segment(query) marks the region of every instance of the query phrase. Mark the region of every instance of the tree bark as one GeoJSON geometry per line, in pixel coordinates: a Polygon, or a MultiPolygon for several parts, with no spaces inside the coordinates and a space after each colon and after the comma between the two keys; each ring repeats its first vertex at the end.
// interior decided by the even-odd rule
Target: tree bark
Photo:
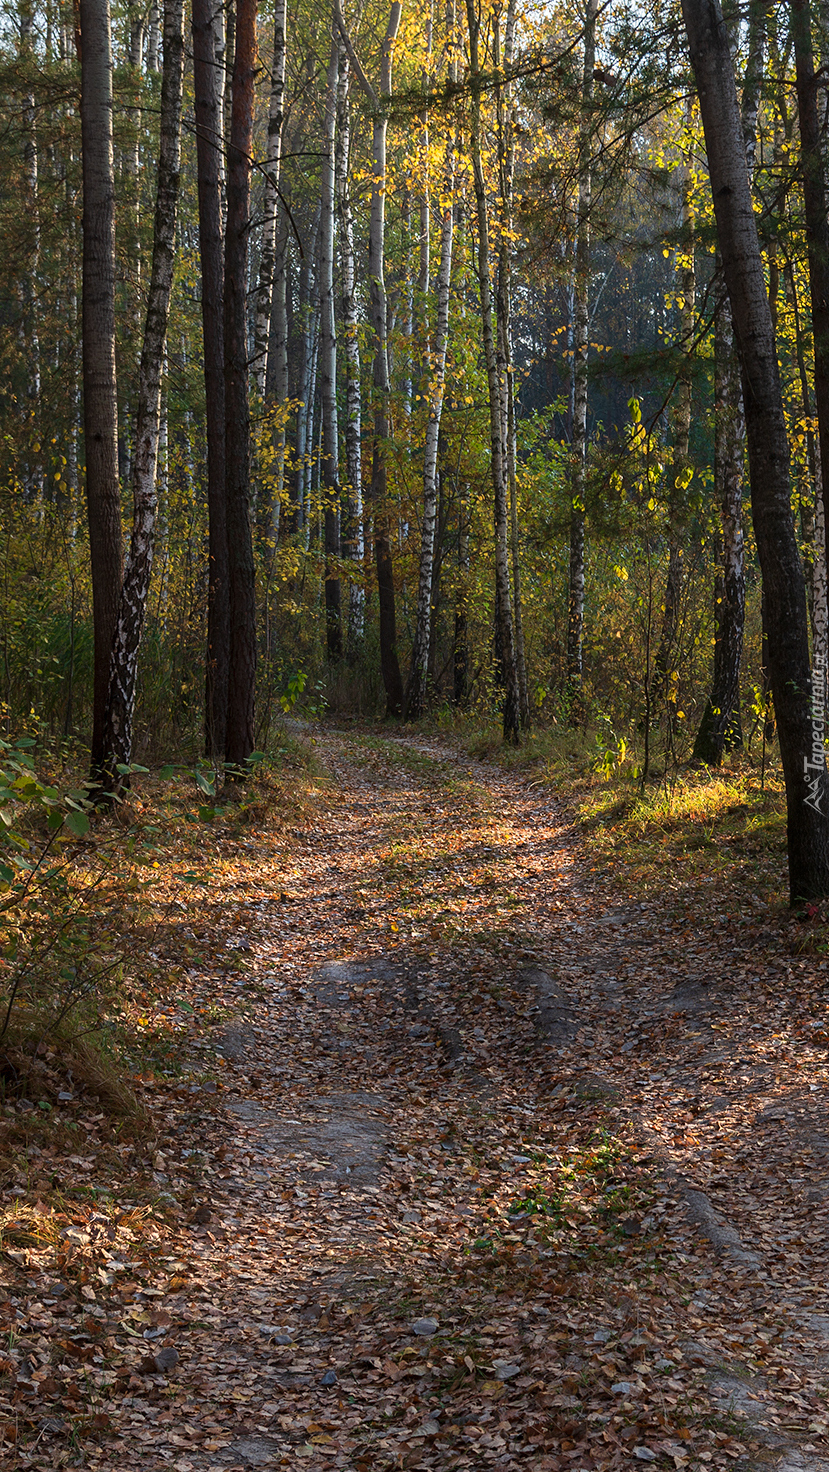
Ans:
{"type": "Polygon", "coordinates": [[[389,416],[390,383],[388,357],[387,302],[385,280],[385,219],[387,111],[391,91],[393,53],[402,11],[400,0],[393,0],[381,52],[379,93],[374,90],[356,59],[338,7],[337,12],[338,24],[351,60],[372,112],[372,179],[369,248],[370,308],[374,339],[373,387],[374,393],[374,419],[372,449],[371,502],[374,521],[374,543],[378,590],[381,668],[388,716],[401,715],[404,695],[397,646],[395,595],[387,485],[387,443],[390,429],[389,416]]]}
{"type": "Polygon", "coordinates": [[[592,143],[591,120],[595,62],[595,43],[598,0],[588,0],[585,20],[578,172],[578,193],[573,301],[573,352],[572,497],[570,526],[567,651],[567,672],[571,722],[578,723],[582,689],[585,592],[585,489],[587,438],[589,327],[590,220],[592,189],[592,143]]]}
{"type": "MultiPolygon", "coordinates": [[[[722,535],[717,544],[721,563],[715,578],[715,648],[711,691],[695,741],[692,760],[719,766],[726,751],[743,746],[740,706],[740,678],[745,617],[745,576],[742,511],[745,446],[745,426],[739,368],[735,346],[730,304],[724,281],[719,282],[715,319],[715,486],[721,514],[722,535]]],[[[753,177],[756,155],[757,122],[765,56],[766,16],[764,0],[750,0],[748,54],[741,98],[741,117],[748,174],[753,177]]],[[[810,414],[808,389],[805,380],[798,332],[798,354],[804,391],[804,413],[810,414]]],[[[723,263],[717,256],[716,270],[721,277],[723,263]]]]}
{"type": "Polygon", "coordinates": [[[79,0],[82,49],[81,82],[81,115],[83,178],[83,376],[86,477],[93,599],[94,654],[94,694],[91,770],[94,781],[106,780],[106,715],[111,653],[118,615],[122,570],[121,506],[118,472],[115,343],[114,198],[112,66],[109,0],[79,0]]]}
{"type": "Polygon", "coordinates": [[[251,370],[254,385],[260,401],[265,399],[268,352],[277,250],[277,221],[283,133],[287,42],[287,0],[276,0],[274,15],[274,37],[264,187],[262,240],[255,313],[253,358],[251,370]]]}
{"type": "Polygon", "coordinates": [[[255,71],[256,67],[256,0],[237,0],[230,137],[228,152],[224,290],[225,439],[230,622],[230,657],[225,758],[229,766],[239,769],[254,751],[254,710],[256,663],[256,623],[255,578],[250,513],[250,436],[246,294],[255,71]]]}
{"type": "MultiPolygon", "coordinates": [[[[23,466],[25,494],[29,500],[42,505],[44,486],[42,450],[41,357],[37,312],[38,276],[40,265],[40,212],[35,95],[27,90],[22,102],[23,166],[25,185],[25,227],[29,233],[27,247],[28,268],[24,274],[21,344],[28,371],[27,449],[23,466]]],[[[23,0],[20,9],[20,60],[26,71],[36,65],[33,47],[33,10],[30,0],[23,0]]]]}
{"type": "Polygon", "coordinates": [[[720,541],[721,568],[715,580],[715,642],[712,687],[694,743],[693,760],[719,767],[726,751],[742,747],[739,688],[745,613],[745,584],[742,509],[743,453],[745,436],[738,366],[734,348],[730,308],[723,288],[715,322],[715,480],[722,518],[722,535],[720,541]]]}
{"type": "MultiPolygon", "coordinates": [[[[669,559],[665,588],[660,640],[654,662],[654,690],[666,704],[669,740],[675,730],[677,717],[677,644],[679,636],[682,592],[684,583],[684,543],[687,520],[687,491],[694,472],[689,453],[692,401],[692,378],[691,369],[694,345],[696,276],[695,267],[695,247],[691,201],[692,178],[690,158],[686,155],[680,170],[682,234],[682,255],[678,270],[679,324],[678,351],[681,356],[673,402],[673,454],[672,479],[668,499],[668,541],[669,559]]],[[[693,126],[693,106],[690,97],[686,104],[686,127],[690,132],[693,126]]]]}
{"type": "Polygon", "coordinates": [[[791,902],[829,894],[829,791],[821,730],[818,742],[812,715],[807,611],[804,580],[796,541],[790,502],[789,451],[774,338],[747,169],[739,108],[726,28],[715,0],[683,0],[683,11],[700,102],[718,235],[741,366],[751,480],[753,521],[762,574],[768,632],[769,663],[786,789],[789,882],[791,902]]]}
{"type": "Polygon", "coordinates": [[[364,547],[362,491],[362,407],[359,329],[359,307],[357,297],[353,221],[350,190],[350,143],[349,60],[345,46],[341,43],[339,62],[336,180],[341,268],[341,308],[345,363],[346,414],[344,431],[347,478],[347,501],[342,552],[360,569],[350,582],[347,645],[349,661],[355,662],[364,635],[365,595],[362,579],[364,547]]]}
{"type": "Polygon", "coordinates": [[[818,116],[817,79],[814,66],[809,0],[790,0],[792,37],[794,45],[802,179],[809,273],[814,355],[814,387],[822,474],[821,487],[824,503],[824,528],[826,524],[827,487],[825,478],[829,475],[829,222],[827,211],[824,145],[818,116]]]}
{"type": "Polygon", "coordinates": [[[520,701],[516,665],[508,551],[508,487],[502,404],[503,388],[493,324],[492,275],[488,214],[482,152],[480,33],[481,22],[473,0],[467,0],[471,86],[472,90],[471,147],[478,233],[477,270],[482,322],[482,338],[488,385],[492,481],[494,497],[496,596],[496,646],[503,682],[503,732],[505,741],[518,743],[520,739],[520,701]]]}
{"type": "Polygon", "coordinates": [[[500,354],[503,362],[502,414],[509,503],[513,614],[516,670],[519,699],[519,716],[521,729],[529,730],[530,716],[524,641],[520,559],[520,537],[517,492],[517,437],[514,358],[512,344],[512,300],[513,200],[515,157],[515,117],[508,74],[513,64],[516,15],[516,0],[507,0],[502,68],[500,58],[500,38],[498,26],[494,28],[493,39],[499,48],[494,57],[497,78],[496,95],[499,175],[499,192],[502,215],[496,306],[500,354]],[[502,81],[502,71],[507,74],[507,82],[502,81]]]}
{"type": "Polygon", "coordinates": [[[206,754],[217,763],[224,760],[230,655],[229,588],[225,460],[225,409],[223,312],[224,284],[222,207],[223,137],[223,83],[219,63],[219,14],[211,0],[193,0],[192,22],[199,221],[207,457],[208,543],[208,594],[205,729],[206,754]]]}
{"type": "Polygon", "coordinates": [[[159,439],[162,376],[174,269],[174,252],[180,176],[180,142],[184,55],[183,0],[165,0],[163,12],[163,65],[159,149],[153,251],[138,390],[136,441],[132,467],[133,521],[131,540],[122,585],[111,659],[104,733],[104,758],[110,782],[121,785],[116,766],[131,763],[138,659],[152,570],[157,508],[156,473],[159,439]]]}
{"type": "MultiPolygon", "coordinates": [[[[406,695],[405,712],[408,719],[418,719],[423,713],[426,701],[428,669],[432,630],[434,555],[438,492],[438,451],[444,396],[448,340],[455,204],[455,155],[458,139],[452,127],[447,137],[443,180],[440,199],[442,213],[440,262],[437,281],[437,307],[433,353],[428,349],[428,332],[424,333],[429,370],[429,403],[424,452],[423,486],[424,490],[418,592],[413,651],[406,695]]],[[[424,285],[428,291],[428,239],[425,261],[421,255],[421,309],[426,323],[428,308],[424,285]]],[[[426,212],[421,211],[421,245],[429,222],[428,195],[426,191],[426,212]]],[[[450,87],[455,79],[455,64],[450,62],[448,80],[450,87]]],[[[424,129],[428,133],[428,113],[421,119],[424,129]]]]}
{"type": "Polygon", "coordinates": [[[334,20],[332,27],[327,82],[324,145],[321,174],[320,247],[319,264],[320,364],[322,427],[322,458],[321,473],[324,492],[325,613],[327,654],[329,662],[337,662],[342,655],[341,592],[339,573],[340,531],[339,445],[337,406],[337,364],[334,290],[335,156],[339,59],[339,34],[334,20]]]}

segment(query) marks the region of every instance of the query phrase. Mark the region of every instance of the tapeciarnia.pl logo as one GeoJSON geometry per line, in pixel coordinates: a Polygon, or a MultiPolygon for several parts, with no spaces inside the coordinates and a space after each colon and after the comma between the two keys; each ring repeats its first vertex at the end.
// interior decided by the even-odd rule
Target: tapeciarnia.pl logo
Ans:
{"type": "Polygon", "coordinates": [[[812,680],[811,718],[812,724],[812,742],[810,755],[804,755],[804,775],[808,790],[805,800],[807,806],[823,816],[820,800],[820,788],[821,780],[826,768],[824,741],[826,674],[826,664],[823,657],[816,657],[812,680]]]}

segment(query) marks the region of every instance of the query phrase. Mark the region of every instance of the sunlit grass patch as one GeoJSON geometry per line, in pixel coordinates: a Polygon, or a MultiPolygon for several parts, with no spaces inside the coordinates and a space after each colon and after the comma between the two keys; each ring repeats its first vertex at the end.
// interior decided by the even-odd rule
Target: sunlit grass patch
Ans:
{"type": "Polygon", "coordinates": [[[606,782],[579,799],[576,817],[586,836],[588,853],[597,865],[608,865],[608,874],[637,892],[666,886],[666,864],[671,864],[670,885],[719,876],[774,892],[782,885],[785,862],[785,796],[779,774],[767,774],[763,790],[754,769],[746,763],[729,772],[689,771],[657,786],[641,788],[638,783],[606,782]]]}

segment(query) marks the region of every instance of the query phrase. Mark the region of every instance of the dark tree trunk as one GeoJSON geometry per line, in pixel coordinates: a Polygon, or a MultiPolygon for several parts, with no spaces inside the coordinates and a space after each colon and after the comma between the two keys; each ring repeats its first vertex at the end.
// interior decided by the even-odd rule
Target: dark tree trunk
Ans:
{"type": "Polygon", "coordinates": [[[251,159],[253,151],[253,111],[256,62],[256,0],[237,0],[230,137],[228,155],[224,290],[225,437],[230,621],[230,657],[225,758],[228,765],[239,768],[254,751],[254,706],[256,662],[256,624],[255,579],[250,513],[250,432],[246,301],[251,159]]]}
{"type": "Polygon", "coordinates": [[[742,489],[744,430],[742,402],[729,305],[724,292],[718,306],[715,334],[715,482],[722,515],[721,567],[715,580],[715,640],[712,688],[695,741],[693,759],[715,767],[721,764],[725,752],[742,746],[739,687],[745,612],[745,584],[742,524],[742,489]]]}
{"type": "Polygon", "coordinates": [[[223,310],[224,282],[221,189],[223,118],[221,78],[218,65],[219,42],[217,13],[211,0],[193,0],[194,77],[198,190],[207,453],[207,484],[209,527],[208,608],[208,636],[206,682],[205,741],[207,755],[219,763],[224,759],[226,728],[230,650],[228,556],[225,476],[225,407],[223,310]]]}
{"type": "Polygon", "coordinates": [[[133,726],[138,660],[153,561],[157,506],[156,475],[160,424],[162,376],[174,266],[174,251],[180,175],[180,136],[184,54],[183,0],[165,0],[163,19],[163,65],[159,154],[153,252],[139,379],[136,438],[132,469],[133,495],[133,529],[121,592],[111,663],[104,735],[104,754],[109,774],[132,760],[133,726]]]}
{"type": "Polygon", "coordinates": [[[718,236],[741,365],[751,481],[753,521],[762,574],[768,633],[769,663],[786,789],[790,897],[792,901],[829,894],[829,792],[822,738],[813,741],[807,607],[803,574],[796,541],[790,502],[789,451],[774,338],[746,162],[744,141],[727,32],[715,0],[683,0],[683,11],[700,102],[718,236]]]}
{"type": "Polygon", "coordinates": [[[111,653],[117,620],[122,576],[121,506],[118,467],[115,344],[114,195],[111,34],[109,0],[80,0],[83,185],[83,380],[86,477],[93,599],[94,653],[94,695],[91,769],[94,780],[106,779],[106,712],[111,653]]]}

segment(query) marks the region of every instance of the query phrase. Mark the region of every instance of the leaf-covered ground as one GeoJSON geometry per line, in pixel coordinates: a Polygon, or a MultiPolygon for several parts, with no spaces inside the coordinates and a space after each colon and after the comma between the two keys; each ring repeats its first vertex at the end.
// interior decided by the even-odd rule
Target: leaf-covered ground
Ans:
{"type": "Polygon", "coordinates": [[[167,1065],[133,1081],[153,1120],[112,1132],[89,1096],[60,1085],[42,1058],[46,1134],[37,1099],[10,1098],[5,1107],[0,1404],[3,1466],[163,1469],[348,1468],[600,1469],[631,1467],[829,1469],[827,962],[803,951],[804,927],[726,877],[666,864],[662,889],[643,900],[605,851],[601,868],[549,788],[471,760],[441,741],[329,731],[317,737],[327,780],[292,826],[211,840],[210,871],[156,942],[159,983],[140,1022],[168,1044],[167,1065]]]}

